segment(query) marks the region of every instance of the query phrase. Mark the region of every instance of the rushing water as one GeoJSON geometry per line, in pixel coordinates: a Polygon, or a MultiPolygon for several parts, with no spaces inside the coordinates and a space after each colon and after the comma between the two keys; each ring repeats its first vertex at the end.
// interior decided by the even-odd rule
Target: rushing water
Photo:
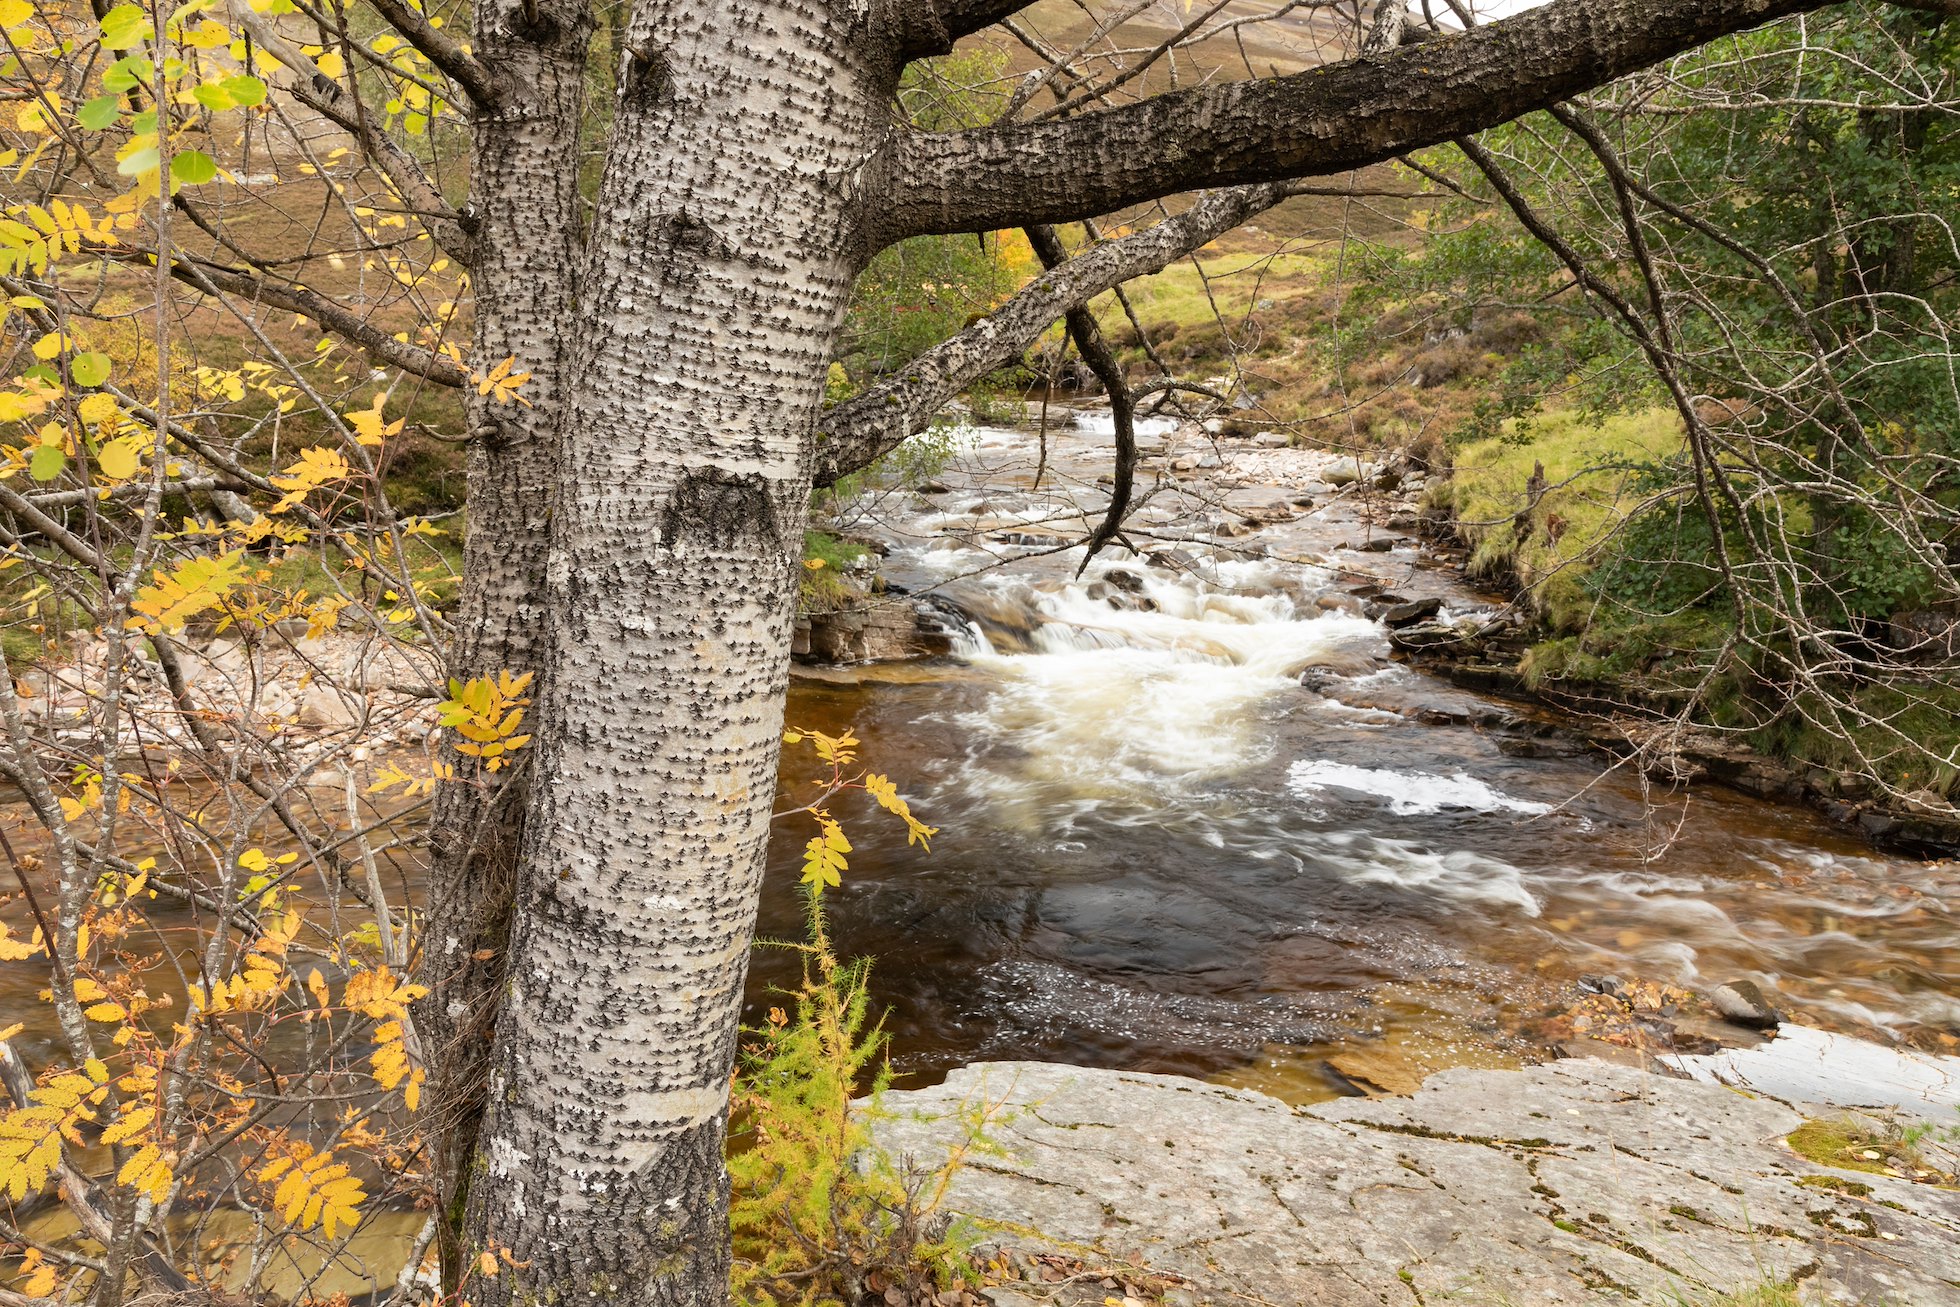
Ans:
{"type": "MultiPolygon", "coordinates": [[[[1260,493],[1199,472],[1149,502],[1141,529],[1180,551],[1176,566],[1143,565],[1118,547],[1075,580],[1080,551],[1053,552],[1047,529],[1078,530],[1100,510],[1092,436],[1051,437],[1052,486],[1030,490],[1031,436],[988,431],[929,509],[888,503],[863,525],[892,546],[884,571],[911,588],[937,584],[954,654],[857,679],[800,681],[790,691],[790,722],[828,730],[855,725],[871,767],[892,774],[940,834],[927,856],[868,808],[848,812],[857,853],[831,913],[845,948],[873,955],[901,1070],[927,1075],[975,1058],[1020,1057],[1222,1076],[1307,1098],[1336,1088],[1322,1061],[1332,1051],[1392,1048],[1421,1066],[1535,1055],[1531,1018],[1571,1000],[1588,972],[1702,988],[1748,976],[1801,1021],[1949,1050],[1960,1025],[1960,868],[1884,857],[1808,813],[1712,788],[1669,795],[1554,740],[1524,710],[1462,693],[1393,661],[1380,624],[1323,603],[1374,576],[1403,594],[1435,595],[1457,610],[1480,601],[1400,547],[1384,554],[1345,551],[1367,532],[1351,499],[1242,537],[1206,531],[1260,493]]],[[[795,934],[798,834],[778,841],[763,929],[795,934]]],[[[758,961],[758,1003],[791,963],[766,955],[758,961]]],[[[783,779],[786,800],[810,779],[793,760],[783,779]]]]}

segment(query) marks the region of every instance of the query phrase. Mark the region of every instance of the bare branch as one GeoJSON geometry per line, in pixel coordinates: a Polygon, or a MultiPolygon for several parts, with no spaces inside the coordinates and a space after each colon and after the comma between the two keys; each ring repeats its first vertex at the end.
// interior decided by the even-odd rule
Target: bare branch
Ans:
{"type": "MultiPolygon", "coordinates": [[[[208,294],[224,293],[307,317],[325,330],[367,351],[375,360],[440,385],[460,388],[467,381],[467,371],[443,354],[396,340],[393,334],[377,324],[363,319],[335,299],[301,287],[279,284],[240,269],[200,260],[181,253],[168,260],[172,277],[208,294]]],[[[95,251],[121,262],[151,265],[157,257],[156,250],[131,244],[122,244],[95,251]]]]}
{"type": "Polygon", "coordinates": [[[401,0],[368,0],[369,5],[468,96],[475,105],[486,110],[495,108],[508,100],[508,88],[496,74],[462,46],[434,27],[423,13],[401,0]]]}
{"type": "Polygon", "coordinates": [[[1154,272],[1286,198],[1288,189],[1277,185],[1242,188],[1208,195],[1187,212],[1129,236],[1099,244],[1035,280],[993,312],[870,389],[825,414],[812,483],[825,486],[864,467],[928,425],[942,404],[966,385],[1015,358],[1051,324],[1074,307],[1132,278],[1154,272]]]}

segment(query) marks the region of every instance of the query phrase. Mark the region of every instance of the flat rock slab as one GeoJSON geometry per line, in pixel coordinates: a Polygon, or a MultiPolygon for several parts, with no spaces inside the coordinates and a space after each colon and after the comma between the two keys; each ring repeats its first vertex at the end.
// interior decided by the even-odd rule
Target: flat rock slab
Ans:
{"type": "MultiPolygon", "coordinates": [[[[1446,1071],[1408,1098],[1339,1101],[1297,1110],[1272,1097],[1181,1078],[1021,1062],[975,1064],[929,1090],[890,1093],[876,1134],[888,1150],[929,1167],[966,1139],[973,1111],[994,1108],[987,1136],[1000,1151],[969,1151],[951,1187],[949,1205],[991,1227],[993,1242],[1020,1251],[1054,1250],[1175,1277],[1171,1301],[1363,1307],[1462,1304],[1521,1307],[1638,1302],[1680,1306],[1775,1279],[1799,1281],[1817,1302],[1953,1307],[1960,1304],[1960,1193],[1811,1164],[1783,1142],[1806,1118],[1788,1106],[1721,1086],[1672,1079],[1592,1060],[1568,1060],[1519,1071],[1446,1071]]],[[[1102,1302],[1104,1292],[1026,1284],[997,1291],[997,1302],[1102,1302]]]]}

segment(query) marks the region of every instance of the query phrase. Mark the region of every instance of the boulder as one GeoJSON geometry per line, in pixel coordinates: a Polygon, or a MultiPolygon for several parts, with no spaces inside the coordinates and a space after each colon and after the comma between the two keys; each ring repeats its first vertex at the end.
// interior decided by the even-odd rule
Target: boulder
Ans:
{"type": "Polygon", "coordinates": [[[1301,1109],[1262,1094],[1176,1077],[1024,1062],[969,1065],[933,1088],[885,1094],[873,1131],[883,1149],[929,1169],[960,1149],[967,1162],[952,1174],[946,1207],[971,1217],[1009,1265],[1032,1266],[1060,1251],[1178,1277],[1196,1302],[1314,1303],[1317,1307],[1379,1307],[1385,1303],[1509,1303],[1539,1307],[1595,1307],[1603,1301],[1669,1306],[1799,1278],[1818,1302],[1947,1303],[1960,1276],[1952,1194],[1896,1176],[1836,1172],[1807,1162],[1783,1142],[1806,1118],[1786,1104],[1632,1067],[1579,1058],[1513,1071],[1450,1070],[1430,1077],[1412,1097],[1344,1098],[1301,1109]],[[984,1154],[971,1148],[975,1116],[986,1118],[984,1154]]]}
{"type": "Polygon", "coordinates": [[[1454,625],[1431,622],[1389,631],[1390,645],[1400,651],[1409,652],[1454,647],[1466,649],[1474,647],[1476,636],[1471,629],[1454,625]]]}
{"type": "Polygon", "coordinates": [[[327,685],[316,682],[300,693],[296,719],[304,725],[334,728],[345,728],[358,724],[362,715],[362,705],[356,700],[327,685]]]}
{"type": "Polygon", "coordinates": [[[1433,597],[1412,600],[1387,606],[1381,613],[1381,621],[1393,628],[1407,627],[1435,617],[1441,609],[1441,600],[1433,597]]]}
{"type": "Polygon", "coordinates": [[[810,662],[837,664],[901,660],[943,651],[943,639],[935,640],[932,633],[921,628],[918,611],[911,602],[873,602],[860,607],[810,614],[807,641],[797,641],[804,651],[797,655],[810,662]]]}
{"type": "Polygon", "coordinates": [[[1367,469],[1356,458],[1348,457],[1337,461],[1325,470],[1323,477],[1324,481],[1333,487],[1338,488],[1354,484],[1367,476],[1367,469]]]}
{"type": "Polygon", "coordinates": [[[1746,979],[1737,979],[1716,987],[1709,995],[1710,1002],[1726,1020],[1751,1029],[1773,1029],[1780,1024],[1780,1017],[1755,983],[1746,979]]]}

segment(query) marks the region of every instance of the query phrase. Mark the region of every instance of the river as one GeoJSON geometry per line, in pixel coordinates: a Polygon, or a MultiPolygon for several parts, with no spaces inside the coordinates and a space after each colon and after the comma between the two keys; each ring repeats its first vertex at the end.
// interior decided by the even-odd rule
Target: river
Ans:
{"type": "MultiPolygon", "coordinates": [[[[895,777],[922,817],[943,830],[927,855],[865,803],[841,808],[857,851],[830,913],[843,948],[872,957],[900,1074],[922,1080],[974,1059],[1025,1057],[1223,1078],[1303,1101],[1351,1090],[1357,1065],[1380,1083],[1449,1064],[1495,1065],[1542,1056],[1571,1032],[1568,1009],[1604,976],[1704,990],[1737,977],[1755,979],[1786,1017],[1950,1053],[1960,1032],[1960,867],[1886,856],[1810,812],[1711,787],[1665,791],[1562,741],[1533,710],[1463,692],[1392,659],[1384,626],[1348,610],[1371,583],[1465,613],[1496,603],[1373,523],[1398,509],[1357,487],[1298,497],[1316,456],[1254,449],[1185,444],[1145,463],[1147,498],[1131,543],[1175,554],[1145,565],[1118,545],[1075,580],[1080,549],[1055,551],[1102,511],[1109,434],[1087,427],[1053,433],[1040,491],[1032,433],[980,428],[928,501],[898,495],[863,510],[850,525],[889,548],[881,572],[902,588],[932,591],[953,652],[943,659],[799,676],[789,694],[790,723],[832,731],[854,725],[870,767],[895,777]],[[1297,497],[1311,500],[1300,516],[1248,532],[1241,521],[1297,497]]],[[[801,826],[775,841],[763,932],[796,935],[801,826]]],[[[753,1016],[792,975],[792,960],[765,952],[757,960],[753,1016]]],[[[815,776],[793,756],[784,768],[783,807],[815,776]]]]}

